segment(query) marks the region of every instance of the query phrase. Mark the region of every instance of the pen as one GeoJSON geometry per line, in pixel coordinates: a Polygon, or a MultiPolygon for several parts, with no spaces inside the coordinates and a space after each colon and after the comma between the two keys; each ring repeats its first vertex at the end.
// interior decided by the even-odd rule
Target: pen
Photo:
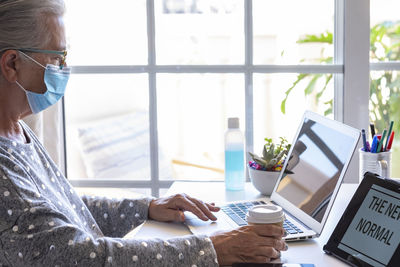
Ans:
{"type": "Polygon", "coordinates": [[[371,133],[371,137],[372,139],[375,135],[375,128],[374,124],[370,124],[371,133]]]}
{"type": "Polygon", "coordinates": [[[385,150],[386,152],[388,145],[389,141],[393,127],[394,121],[391,121],[390,124],[388,133],[386,142],[385,147],[384,151],[385,150]]]}
{"type": "Polygon", "coordinates": [[[378,141],[378,137],[375,135],[373,138],[373,140],[371,146],[371,153],[376,153],[376,150],[378,141]]]}
{"type": "Polygon", "coordinates": [[[366,137],[365,133],[365,129],[362,129],[361,132],[362,133],[363,147],[365,152],[369,152],[367,150],[366,137]]]}
{"type": "Polygon", "coordinates": [[[370,144],[369,141],[366,141],[367,145],[367,151],[365,152],[370,152],[371,150],[370,144]]]}
{"type": "Polygon", "coordinates": [[[383,132],[382,136],[380,140],[376,151],[377,153],[382,152],[383,152],[382,150],[382,146],[384,142],[385,137],[386,137],[387,132],[386,128],[383,132]]]}
{"type": "Polygon", "coordinates": [[[391,148],[394,137],[395,132],[393,131],[390,136],[389,144],[388,145],[387,150],[389,151],[391,148]]]}

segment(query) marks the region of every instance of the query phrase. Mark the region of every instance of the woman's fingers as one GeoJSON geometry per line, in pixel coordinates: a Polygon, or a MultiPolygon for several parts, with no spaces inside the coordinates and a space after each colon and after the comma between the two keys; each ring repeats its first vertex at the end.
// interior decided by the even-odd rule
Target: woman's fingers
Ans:
{"type": "Polygon", "coordinates": [[[186,197],[195,204],[196,204],[198,208],[200,208],[203,213],[210,219],[214,221],[218,219],[212,213],[210,210],[210,208],[203,202],[197,199],[189,197],[186,197]]]}
{"type": "Polygon", "coordinates": [[[192,212],[194,214],[199,218],[202,220],[206,221],[210,219],[214,221],[218,219],[215,216],[212,212],[213,211],[219,211],[220,209],[219,207],[215,207],[214,204],[215,203],[209,204],[195,198],[190,197],[185,194],[179,194],[173,197],[173,208],[183,209],[183,210],[192,212]]]}
{"type": "Polygon", "coordinates": [[[185,219],[184,216],[183,211],[189,211],[196,215],[199,219],[206,221],[210,219],[214,220],[218,219],[211,213],[219,210],[218,206],[216,208],[214,203],[209,204],[205,203],[200,200],[190,197],[185,194],[177,194],[169,197],[156,199],[151,202],[149,208],[149,217],[156,220],[161,221],[182,221],[185,219]]]}
{"type": "Polygon", "coordinates": [[[281,255],[279,251],[272,247],[268,246],[260,246],[262,247],[257,247],[254,252],[255,255],[258,256],[267,257],[272,259],[275,258],[279,258],[281,255]]]}
{"type": "Polygon", "coordinates": [[[280,239],[272,238],[260,237],[257,242],[254,242],[260,247],[266,247],[266,246],[275,248],[277,250],[282,251],[286,251],[287,249],[287,247],[286,242],[280,239]]]}
{"type": "Polygon", "coordinates": [[[259,224],[261,225],[257,225],[245,226],[246,227],[250,227],[256,234],[260,236],[273,237],[281,238],[284,236],[285,230],[281,227],[276,225],[268,224],[263,224],[265,225],[259,224]]]}
{"type": "Polygon", "coordinates": [[[235,252],[240,255],[240,259],[245,262],[264,263],[268,262],[272,259],[274,259],[281,257],[280,248],[284,247],[281,241],[273,238],[263,237],[257,237],[253,236],[248,238],[248,244],[252,244],[251,249],[249,249],[248,245],[245,247],[241,247],[239,244],[238,251],[235,252]],[[264,241],[260,242],[261,238],[264,241]]]}
{"type": "Polygon", "coordinates": [[[279,258],[281,254],[280,253],[279,251],[271,247],[267,246],[254,246],[250,249],[247,247],[242,247],[235,251],[235,255],[236,253],[240,259],[241,262],[245,262],[262,263],[268,262],[272,259],[279,258]]]}
{"type": "Polygon", "coordinates": [[[183,195],[179,195],[179,196],[175,198],[175,201],[174,206],[179,209],[181,209],[185,211],[189,211],[196,215],[199,218],[204,221],[206,221],[208,220],[208,216],[202,211],[200,207],[199,207],[193,202],[190,199],[183,195]]]}
{"type": "Polygon", "coordinates": [[[257,226],[245,226],[229,232],[219,232],[210,236],[217,254],[218,260],[221,265],[230,265],[234,262],[245,262],[264,263],[268,262],[272,259],[279,258],[281,255],[280,251],[286,250],[286,244],[281,238],[283,234],[283,230],[281,227],[273,225],[261,225],[257,226]]]}
{"type": "Polygon", "coordinates": [[[209,209],[210,210],[214,212],[218,212],[220,209],[220,207],[215,206],[215,203],[205,203],[209,209]]]}

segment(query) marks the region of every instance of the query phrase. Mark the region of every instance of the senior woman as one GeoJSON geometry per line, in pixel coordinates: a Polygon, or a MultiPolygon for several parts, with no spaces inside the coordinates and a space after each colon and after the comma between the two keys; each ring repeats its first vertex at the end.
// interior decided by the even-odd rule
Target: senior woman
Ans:
{"type": "Polygon", "coordinates": [[[234,262],[267,262],[272,258],[277,258],[287,247],[281,239],[285,230],[276,226],[247,226],[228,232],[221,232],[208,236],[186,236],[165,241],[158,239],[142,240],[121,238],[129,231],[147,219],[162,221],[184,221],[183,211],[190,211],[203,220],[216,219],[213,213],[220,210],[212,204],[209,204],[183,194],[157,199],[150,198],[114,200],[103,198],[79,197],[73,188],[59,170],[28,126],[20,120],[28,115],[40,112],[55,103],[63,96],[70,72],[69,68],[65,65],[66,45],[63,21],[64,3],[60,0],[0,0],[0,266],[184,266],[205,266],[228,265],[234,262]]]}

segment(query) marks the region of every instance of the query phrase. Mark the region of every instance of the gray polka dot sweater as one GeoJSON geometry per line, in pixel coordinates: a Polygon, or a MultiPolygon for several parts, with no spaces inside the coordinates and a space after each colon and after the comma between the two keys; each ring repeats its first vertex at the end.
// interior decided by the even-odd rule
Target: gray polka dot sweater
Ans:
{"type": "Polygon", "coordinates": [[[168,240],[153,239],[149,240],[123,239],[124,235],[147,219],[150,198],[117,200],[93,197],[79,197],[68,181],[57,168],[31,130],[22,122],[20,122],[31,141],[27,144],[20,144],[0,136],[0,266],[218,266],[215,251],[209,238],[205,236],[189,236],[168,240]]]}

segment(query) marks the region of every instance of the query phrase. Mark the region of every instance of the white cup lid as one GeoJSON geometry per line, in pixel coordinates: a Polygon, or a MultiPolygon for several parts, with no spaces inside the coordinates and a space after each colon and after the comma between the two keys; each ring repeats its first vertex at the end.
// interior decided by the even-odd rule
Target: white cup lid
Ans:
{"type": "Polygon", "coordinates": [[[281,207],[275,205],[269,204],[265,205],[259,205],[255,206],[251,209],[248,212],[246,218],[249,223],[257,223],[262,224],[275,223],[284,221],[285,217],[284,213],[281,207]]]}

